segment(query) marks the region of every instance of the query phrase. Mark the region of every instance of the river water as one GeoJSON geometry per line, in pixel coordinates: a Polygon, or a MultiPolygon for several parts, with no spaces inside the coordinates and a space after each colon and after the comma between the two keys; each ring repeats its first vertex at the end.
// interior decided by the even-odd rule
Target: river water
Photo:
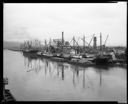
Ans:
{"type": "Polygon", "coordinates": [[[21,52],[17,52],[6,50],[4,50],[4,54],[3,58],[4,62],[3,76],[8,77],[9,81],[9,84],[5,87],[10,90],[17,101],[111,101],[126,102],[127,96],[127,70],[128,69],[119,67],[105,68],[97,68],[91,67],[85,68],[72,65],[65,63],[51,61],[47,59],[33,59],[29,57],[25,57],[21,52]]]}

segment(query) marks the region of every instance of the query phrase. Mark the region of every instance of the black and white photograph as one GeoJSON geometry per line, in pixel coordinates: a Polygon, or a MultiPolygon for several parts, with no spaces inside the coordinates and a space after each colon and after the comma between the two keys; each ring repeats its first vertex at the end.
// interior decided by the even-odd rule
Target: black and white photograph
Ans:
{"type": "Polygon", "coordinates": [[[101,101],[105,102],[109,101],[121,103],[127,103],[127,2],[120,2],[113,3],[3,3],[3,83],[3,97],[2,102],[33,101],[85,101],[83,102],[92,101],[101,101]]]}

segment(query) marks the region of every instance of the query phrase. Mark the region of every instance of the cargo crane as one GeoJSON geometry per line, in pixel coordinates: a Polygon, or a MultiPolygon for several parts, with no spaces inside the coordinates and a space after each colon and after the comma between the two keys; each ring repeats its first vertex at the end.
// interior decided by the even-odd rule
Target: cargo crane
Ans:
{"type": "Polygon", "coordinates": [[[90,45],[95,35],[94,33],[89,43],[90,48],[92,46],[90,45]]]}
{"type": "Polygon", "coordinates": [[[79,53],[79,51],[80,47],[78,43],[78,41],[76,41],[74,35],[72,39],[69,43],[69,45],[72,49],[77,50],[78,50],[79,53]],[[73,46],[70,45],[73,40],[73,46]],[[78,46],[75,46],[76,45],[78,46]]]}
{"type": "Polygon", "coordinates": [[[108,34],[104,43],[104,45],[105,45],[109,35],[108,34]]]}
{"type": "Polygon", "coordinates": [[[85,55],[85,52],[89,53],[92,52],[90,51],[95,52],[95,48],[94,50],[93,47],[90,45],[95,36],[95,35],[94,33],[90,41],[89,42],[89,43],[85,41],[85,35],[82,40],[82,37],[81,39],[83,42],[83,52],[85,55]],[[87,45],[86,51],[85,48],[85,42],[87,45]]]}
{"type": "Polygon", "coordinates": [[[104,51],[105,50],[105,46],[109,35],[107,35],[106,39],[103,45],[102,44],[103,50],[104,51]]]}

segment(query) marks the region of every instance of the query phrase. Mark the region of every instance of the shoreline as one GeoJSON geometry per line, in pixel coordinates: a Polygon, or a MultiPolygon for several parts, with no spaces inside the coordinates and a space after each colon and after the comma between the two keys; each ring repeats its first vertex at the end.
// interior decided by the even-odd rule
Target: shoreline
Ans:
{"type": "MultiPolygon", "coordinates": [[[[67,59],[63,58],[56,57],[52,56],[38,55],[37,53],[32,53],[26,52],[24,53],[23,51],[24,56],[30,58],[35,59],[39,59],[37,58],[44,59],[42,58],[46,59],[57,62],[60,62],[65,63],[63,62],[73,65],[83,67],[99,67],[97,68],[104,67],[120,67],[127,68],[127,63],[123,64],[125,63],[116,64],[112,63],[114,64],[108,64],[104,65],[100,64],[102,65],[97,65],[97,64],[90,62],[92,63],[85,62],[83,63],[75,61],[71,61],[67,59]]],[[[23,50],[17,49],[5,49],[7,50],[20,52],[23,50]]]]}

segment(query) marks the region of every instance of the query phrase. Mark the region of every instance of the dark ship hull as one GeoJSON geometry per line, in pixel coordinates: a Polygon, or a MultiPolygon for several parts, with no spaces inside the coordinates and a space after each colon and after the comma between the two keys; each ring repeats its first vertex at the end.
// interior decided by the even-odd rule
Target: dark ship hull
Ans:
{"type": "Polygon", "coordinates": [[[37,59],[38,57],[37,52],[35,51],[31,52],[23,52],[23,56],[31,59],[37,59]]]}
{"type": "Polygon", "coordinates": [[[110,58],[101,56],[100,57],[96,57],[94,60],[94,62],[98,65],[104,65],[109,64],[110,60],[109,62],[110,58]]]}

